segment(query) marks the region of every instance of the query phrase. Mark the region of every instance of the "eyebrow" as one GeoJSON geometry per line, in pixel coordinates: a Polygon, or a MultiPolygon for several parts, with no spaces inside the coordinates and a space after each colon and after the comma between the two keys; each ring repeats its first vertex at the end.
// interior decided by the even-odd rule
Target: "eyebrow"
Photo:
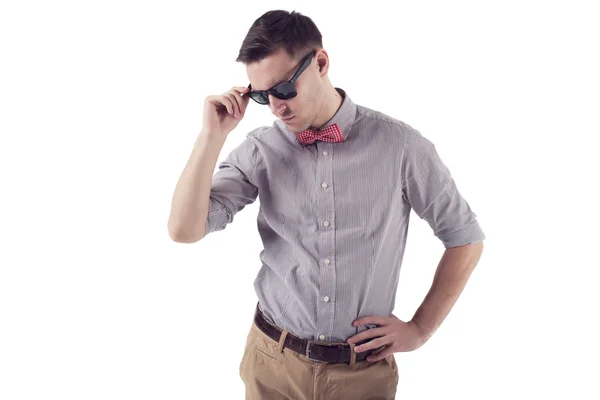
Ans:
{"type": "MultiPolygon", "coordinates": [[[[281,83],[283,83],[289,81],[289,79],[284,79],[280,80],[275,82],[277,83],[273,83],[267,88],[269,89],[263,89],[262,91],[265,91],[276,86],[281,83]]],[[[255,89],[253,86],[253,90],[258,90],[260,91],[259,89],[255,89]]]]}
{"type": "Polygon", "coordinates": [[[280,80],[274,83],[272,83],[270,87],[273,87],[279,84],[289,81],[289,79],[283,79],[281,80],[280,80]]]}
{"type": "MultiPolygon", "coordinates": [[[[271,88],[279,84],[289,81],[291,78],[291,77],[288,79],[285,78],[275,82],[270,85],[269,88],[271,88]]],[[[287,73],[286,77],[290,75],[291,73],[292,72],[288,72],[288,75],[287,73]]]]}
{"type": "Polygon", "coordinates": [[[299,66],[297,65],[293,67],[292,68],[292,69],[288,71],[286,75],[284,76],[288,77],[289,75],[289,79],[285,78],[278,81],[277,81],[269,86],[269,88],[271,88],[277,85],[282,83],[287,82],[292,78],[294,73],[298,70],[299,66]]]}
{"type": "MultiPolygon", "coordinates": [[[[292,78],[294,73],[301,67],[297,65],[285,75],[291,77],[288,79],[285,78],[275,82],[276,83],[272,83],[269,87],[269,89],[277,85],[282,83],[287,82],[292,78]]],[[[254,87],[253,90],[255,90],[254,87]]],[[[263,89],[266,90],[268,89],[263,89]]]]}

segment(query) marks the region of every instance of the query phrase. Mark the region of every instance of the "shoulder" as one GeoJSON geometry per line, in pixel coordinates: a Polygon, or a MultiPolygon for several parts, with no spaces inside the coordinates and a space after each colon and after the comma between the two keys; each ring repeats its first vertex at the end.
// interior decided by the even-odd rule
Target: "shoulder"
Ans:
{"type": "Polygon", "coordinates": [[[361,105],[357,105],[357,117],[355,122],[371,128],[376,128],[378,132],[388,132],[393,135],[398,136],[405,142],[418,140],[418,138],[423,137],[419,131],[407,123],[397,118],[391,116],[380,111],[369,108],[361,105]]]}
{"type": "Polygon", "coordinates": [[[285,136],[278,126],[275,123],[270,126],[259,126],[246,133],[246,138],[243,145],[250,154],[253,159],[255,168],[260,168],[265,165],[266,161],[274,157],[278,157],[282,154],[284,154],[284,150],[287,146],[284,144],[285,140],[285,136]]]}
{"type": "Polygon", "coordinates": [[[246,133],[246,137],[245,138],[240,145],[241,146],[252,152],[252,156],[256,157],[257,153],[260,153],[260,149],[264,144],[266,139],[272,136],[273,130],[273,126],[259,126],[246,133]]]}
{"type": "Polygon", "coordinates": [[[254,142],[264,140],[264,137],[273,131],[274,127],[272,126],[261,126],[256,128],[255,128],[247,133],[246,136],[249,140],[254,142]]]}

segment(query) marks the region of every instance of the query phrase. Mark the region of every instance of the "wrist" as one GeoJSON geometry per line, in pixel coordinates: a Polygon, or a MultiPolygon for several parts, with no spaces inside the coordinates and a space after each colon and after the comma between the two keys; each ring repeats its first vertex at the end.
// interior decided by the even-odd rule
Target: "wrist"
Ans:
{"type": "Polygon", "coordinates": [[[223,134],[219,132],[206,130],[207,129],[202,129],[198,135],[197,134],[196,142],[200,142],[200,141],[212,143],[214,142],[222,144],[226,141],[227,134],[223,134]]]}
{"type": "Polygon", "coordinates": [[[423,343],[424,343],[431,337],[431,333],[416,320],[412,319],[407,323],[412,326],[419,335],[420,336],[423,343]]]}

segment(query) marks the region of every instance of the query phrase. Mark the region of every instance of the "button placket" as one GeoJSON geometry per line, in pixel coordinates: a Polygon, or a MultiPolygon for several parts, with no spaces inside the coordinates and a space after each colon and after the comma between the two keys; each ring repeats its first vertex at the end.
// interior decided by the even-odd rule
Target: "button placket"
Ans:
{"type": "Polygon", "coordinates": [[[335,218],[333,182],[333,164],[332,151],[334,143],[316,141],[317,146],[324,149],[320,152],[323,156],[322,162],[318,162],[316,174],[316,181],[320,186],[317,196],[316,213],[321,225],[321,249],[323,253],[322,266],[319,270],[320,296],[317,306],[316,337],[323,341],[332,334],[335,309],[334,305],[336,281],[336,271],[333,263],[335,252],[335,232],[333,231],[335,218]]]}

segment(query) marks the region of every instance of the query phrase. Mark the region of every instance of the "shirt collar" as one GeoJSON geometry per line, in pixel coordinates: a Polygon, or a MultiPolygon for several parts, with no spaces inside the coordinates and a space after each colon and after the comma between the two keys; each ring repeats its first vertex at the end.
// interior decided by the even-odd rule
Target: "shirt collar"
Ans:
{"type": "MultiPolygon", "coordinates": [[[[342,103],[332,118],[318,130],[323,130],[329,126],[337,123],[345,140],[348,136],[348,135],[355,120],[357,107],[344,90],[336,87],[336,91],[343,97],[342,103]]],[[[285,131],[294,135],[297,134],[287,128],[286,124],[279,120],[275,121],[282,125],[285,131]]]]}

